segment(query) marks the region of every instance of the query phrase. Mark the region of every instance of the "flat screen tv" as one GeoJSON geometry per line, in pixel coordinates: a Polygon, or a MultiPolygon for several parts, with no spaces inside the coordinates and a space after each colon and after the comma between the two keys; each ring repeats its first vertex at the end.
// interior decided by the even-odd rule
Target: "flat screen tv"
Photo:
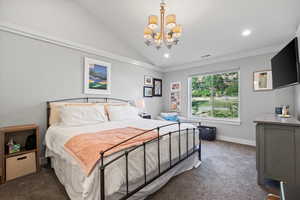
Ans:
{"type": "Polygon", "coordinates": [[[273,88],[274,89],[284,87],[298,83],[299,83],[300,74],[299,65],[298,44],[298,40],[299,39],[295,38],[275,56],[271,59],[272,68],[273,88]]]}

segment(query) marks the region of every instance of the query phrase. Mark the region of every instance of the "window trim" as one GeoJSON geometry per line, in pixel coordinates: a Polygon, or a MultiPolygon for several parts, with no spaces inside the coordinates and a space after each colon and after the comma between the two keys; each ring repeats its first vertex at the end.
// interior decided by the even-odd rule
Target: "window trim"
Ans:
{"type": "Polygon", "coordinates": [[[240,95],[241,89],[241,84],[240,77],[241,79],[240,73],[241,75],[239,67],[234,69],[219,71],[210,72],[202,73],[192,74],[188,76],[188,117],[191,119],[200,120],[204,122],[220,123],[225,124],[236,125],[240,125],[241,123],[241,93],[240,95]],[[231,72],[237,72],[238,74],[238,97],[239,105],[238,116],[240,117],[233,119],[228,118],[208,117],[203,117],[192,115],[192,78],[196,76],[211,75],[226,73],[230,73],[231,72]]]}

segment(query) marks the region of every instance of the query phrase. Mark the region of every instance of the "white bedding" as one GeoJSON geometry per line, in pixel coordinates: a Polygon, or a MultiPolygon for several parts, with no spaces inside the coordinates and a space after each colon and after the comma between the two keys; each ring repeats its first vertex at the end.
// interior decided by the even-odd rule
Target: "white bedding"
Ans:
{"type": "MultiPolygon", "coordinates": [[[[73,176],[61,180],[65,186],[67,181],[73,181],[72,185],[76,185],[72,189],[72,194],[66,189],[72,200],[82,199],[89,200],[98,199],[100,187],[99,182],[99,171],[97,166],[87,178],[80,168],[78,163],[64,149],[64,144],[73,136],[84,133],[90,133],[98,131],[126,127],[130,126],[145,129],[150,129],[163,125],[170,124],[170,122],[145,119],[137,119],[139,120],[109,122],[92,125],[74,127],[66,126],[52,126],[47,130],[46,137],[46,143],[47,149],[46,156],[50,157],[54,155],[59,156],[59,159],[66,162],[66,166],[70,167],[73,176]]],[[[125,159],[120,159],[105,169],[105,192],[108,197],[117,192],[123,192],[126,178],[125,177],[125,159]]],[[[129,154],[129,182],[138,185],[138,182],[142,184],[144,180],[143,161],[143,152],[141,147],[129,154]]],[[[147,160],[147,178],[157,175],[157,167],[158,163],[157,158],[157,143],[155,142],[147,144],[146,154],[147,160]]],[[[160,151],[161,163],[166,165],[160,170],[162,171],[168,167],[169,159],[169,137],[165,136],[160,143],[161,150],[160,151]]],[[[175,160],[179,154],[178,146],[179,140],[178,134],[172,134],[172,159],[175,160]]],[[[186,154],[186,132],[184,131],[181,135],[181,155],[183,158],[186,154]]],[[[160,129],[160,134],[169,133],[167,132],[178,130],[178,125],[167,127],[160,129]]],[[[191,150],[193,145],[193,135],[191,131],[189,134],[189,144],[188,149],[191,150]]],[[[120,152],[105,158],[105,162],[109,161],[123,152],[120,152]]],[[[181,124],[181,129],[192,128],[194,127],[190,124],[181,124]]],[[[197,133],[195,143],[198,144],[198,135],[197,133]]]]}

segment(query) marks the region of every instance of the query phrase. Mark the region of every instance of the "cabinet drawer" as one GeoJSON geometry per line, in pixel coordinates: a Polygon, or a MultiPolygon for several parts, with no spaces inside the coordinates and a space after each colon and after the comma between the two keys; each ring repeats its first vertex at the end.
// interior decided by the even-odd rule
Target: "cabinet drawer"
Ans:
{"type": "Polygon", "coordinates": [[[29,153],[13,157],[11,157],[6,159],[6,179],[7,181],[10,180],[32,173],[36,172],[36,159],[35,152],[31,152],[33,153],[29,153]]]}

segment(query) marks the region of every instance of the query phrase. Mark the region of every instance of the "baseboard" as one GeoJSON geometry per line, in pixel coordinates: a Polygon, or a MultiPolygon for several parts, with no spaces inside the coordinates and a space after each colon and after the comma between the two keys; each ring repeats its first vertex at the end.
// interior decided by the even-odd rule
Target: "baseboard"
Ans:
{"type": "Polygon", "coordinates": [[[219,136],[218,135],[217,140],[230,142],[235,143],[247,145],[252,146],[256,146],[256,142],[254,140],[250,140],[235,138],[223,136],[219,136]]]}

